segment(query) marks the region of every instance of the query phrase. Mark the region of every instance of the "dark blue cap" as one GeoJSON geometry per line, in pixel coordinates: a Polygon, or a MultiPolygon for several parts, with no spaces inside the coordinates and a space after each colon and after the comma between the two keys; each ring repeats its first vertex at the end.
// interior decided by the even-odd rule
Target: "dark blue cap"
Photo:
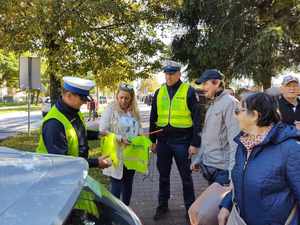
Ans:
{"type": "Polygon", "coordinates": [[[201,76],[194,82],[197,84],[201,84],[209,80],[223,80],[224,76],[219,70],[215,69],[209,69],[207,70],[201,74],[201,76]]]}

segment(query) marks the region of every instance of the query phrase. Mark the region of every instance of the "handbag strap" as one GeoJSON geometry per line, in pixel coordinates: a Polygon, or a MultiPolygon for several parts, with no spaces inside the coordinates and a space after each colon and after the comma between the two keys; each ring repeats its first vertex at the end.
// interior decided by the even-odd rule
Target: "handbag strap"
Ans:
{"type": "Polygon", "coordinates": [[[291,222],[293,218],[296,213],[298,206],[297,208],[297,203],[295,203],[295,205],[291,211],[285,223],[285,225],[290,225],[291,222]]]}

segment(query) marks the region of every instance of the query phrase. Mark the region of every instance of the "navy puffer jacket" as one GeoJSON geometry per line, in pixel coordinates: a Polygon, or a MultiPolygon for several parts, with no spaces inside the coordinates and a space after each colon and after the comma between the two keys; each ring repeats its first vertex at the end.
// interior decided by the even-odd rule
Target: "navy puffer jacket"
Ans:
{"type": "MultiPolygon", "coordinates": [[[[246,159],[246,150],[240,140],[241,133],[235,140],[238,144],[235,165],[232,171],[232,180],[234,185],[235,195],[235,201],[242,217],[248,225],[284,225],[287,218],[296,203],[298,206],[298,210],[292,221],[291,225],[300,225],[300,212],[299,208],[300,204],[300,134],[295,127],[279,123],[271,129],[271,130],[262,143],[254,148],[247,162],[246,159]]],[[[232,203],[230,193],[222,202],[221,206],[229,208],[232,203]]]]}

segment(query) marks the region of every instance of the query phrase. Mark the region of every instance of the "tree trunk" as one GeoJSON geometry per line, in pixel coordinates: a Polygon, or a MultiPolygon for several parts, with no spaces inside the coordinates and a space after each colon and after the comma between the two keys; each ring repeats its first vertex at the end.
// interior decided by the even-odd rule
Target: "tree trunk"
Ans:
{"type": "Polygon", "coordinates": [[[50,71],[50,92],[51,104],[53,105],[59,98],[61,94],[61,85],[60,81],[55,75],[53,71],[50,71]]]}
{"type": "Polygon", "coordinates": [[[39,102],[40,90],[37,90],[36,97],[36,103],[35,103],[37,106],[39,102]]]}
{"type": "Polygon", "coordinates": [[[55,50],[56,47],[51,45],[49,46],[52,48],[49,48],[48,60],[49,64],[48,66],[48,70],[50,85],[49,84],[50,93],[51,105],[55,104],[55,103],[59,98],[61,94],[61,83],[57,73],[58,69],[58,64],[56,59],[55,50]]]}
{"type": "Polygon", "coordinates": [[[263,88],[265,90],[271,87],[271,84],[272,76],[265,76],[263,80],[262,78],[262,82],[263,88]]]}

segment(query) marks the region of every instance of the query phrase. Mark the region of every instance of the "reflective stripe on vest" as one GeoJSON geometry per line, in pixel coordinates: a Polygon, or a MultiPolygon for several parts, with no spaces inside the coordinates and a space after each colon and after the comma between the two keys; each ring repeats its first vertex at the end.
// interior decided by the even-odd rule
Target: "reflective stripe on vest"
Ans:
{"type": "Polygon", "coordinates": [[[175,94],[171,102],[170,100],[166,84],[165,86],[164,84],[160,89],[157,96],[157,108],[158,118],[156,124],[159,127],[166,127],[169,123],[172,127],[179,128],[187,128],[192,127],[193,124],[191,114],[187,104],[187,96],[189,85],[185,83],[182,83],[175,94]]]}
{"type": "MultiPolygon", "coordinates": [[[[43,121],[40,132],[39,144],[37,148],[36,152],[41,153],[48,153],[48,151],[44,143],[42,132],[42,128],[45,122],[51,119],[55,119],[59,121],[59,122],[63,124],[65,130],[68,146],[68,150],[67,154],[73,156],[79,156],[79,150],[78,137],[76,132],[70,121],[67,119],[65,115],[58,110],[56,106],[53,106],[46,116],[43,120],[43,121]]],[[[82,114],[79,112],[78,114],[83,123],[85,125],[82,114]]]]}

